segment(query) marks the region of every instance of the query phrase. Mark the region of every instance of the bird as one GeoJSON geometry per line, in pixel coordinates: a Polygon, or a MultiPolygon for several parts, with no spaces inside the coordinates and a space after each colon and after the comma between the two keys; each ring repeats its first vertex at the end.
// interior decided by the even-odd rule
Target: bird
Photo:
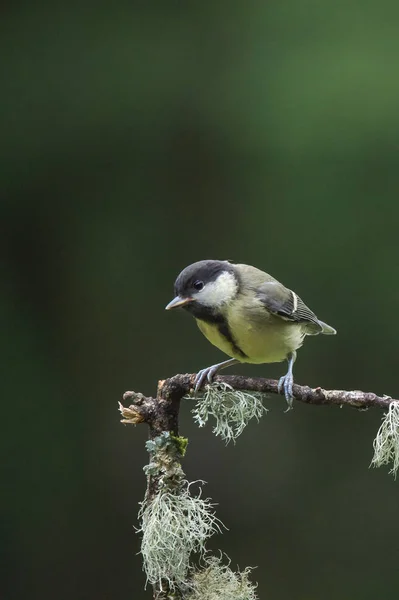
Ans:
{"type": "Polygon", "coordinates": [[[279,378],[278,391],[285,396],[289,411],[293,405],[293,368],[298,350],[302,345],[306,336],[319,334],[334,335],[336,330],[319,319],[306,305],[298,295],[267,273],[251,265],[238,264],[225,260],[201,260],[186,267],[177,277],[174,288],[175,298],[164,308],[168,310],[182,308],[194,317],[200,330],[208,341],[230,357],[229,360],[202,369],[197,373],[194,383],[196,393],[207,382],[212,383],[214,377],[220,370],[238,363],[250,363],[254,364],[275,363],[287,360],[288,364],[287,373],[279,378]]]}

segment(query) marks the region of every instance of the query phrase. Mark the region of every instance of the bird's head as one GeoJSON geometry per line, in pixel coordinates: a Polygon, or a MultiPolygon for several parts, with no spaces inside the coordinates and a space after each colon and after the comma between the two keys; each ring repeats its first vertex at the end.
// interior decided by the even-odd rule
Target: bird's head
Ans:
{"type": "Polygon", "coordinates": [[[175,292],[176,296],[165,308],[167,310],[180,307],[184,308],[190,312],[195,316],[205,309],[211,312],[216,312],[233,300],[237,294],[239,286],[237,275],[234,265],[226,261],[208,260],[204,260],[192,264],[185,268],[180,274],[176,280],[175,285],[175,292]]]}

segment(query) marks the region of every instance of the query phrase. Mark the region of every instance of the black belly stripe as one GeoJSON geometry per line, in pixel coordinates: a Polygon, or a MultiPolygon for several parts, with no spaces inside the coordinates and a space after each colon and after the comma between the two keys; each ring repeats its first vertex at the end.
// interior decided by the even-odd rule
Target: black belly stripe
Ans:
{"type": "Polygon", "coordinates": [[[232,346],[235,352],[241,356],[243,358],[247,358],[247,355],[243,352],[234,339],[231,332],[229,327],[227,321],[223,319],[222,322],[218,323],[218,329],[221,335],[225,337],[229,342],[232,346]]]}
{"type": "Polygon", "coordinates": [[[217,326],[220,334],[228,340],[235,352],[243,358],[248,358],[246,354],[241,349],[236,342],[233,336],[226,320],[222,315],[214,313],[211,309],[193,301],[184,307],[187,311],[191,313],[195,318],[217,326]]]}

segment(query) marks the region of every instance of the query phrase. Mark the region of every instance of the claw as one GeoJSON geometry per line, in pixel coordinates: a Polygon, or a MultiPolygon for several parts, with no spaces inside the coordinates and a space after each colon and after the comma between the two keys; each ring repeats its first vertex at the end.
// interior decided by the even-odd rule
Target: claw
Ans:
{"type": "Polygon", "coordinates": [[[211,384],[216,373],[220,370],[230,366],[238,362],[236,359],[230,359],[228,360],[203,369],[198,372],[195,378],[194,383],[194,389],[195,393],[197,393],[205,381],[206,379],[210,385],[211,384]]]}
{"type": "Polygon", "coordinates": [[[219,369],[219,365],[213,365],[215,366],[208,367],[201,370],[197,373],[194,383],[195,383],[195,393],[199,390],[205,381],[206,379],[210,385],[213,381],[213,378],[219,369]]]}
{"type": "Polygon", "coordinates": [[[278,391],[280,394],[284,394],[288,407],[285,413],[293,409],[293,402],[294,398],[293,393],[293,376],[288,374],[283,376],[279,379],[278,386],[278,391]]]}
{"type": "Polygon", "coordinates": [[[293,393],[293,385],[294,381],[292,371],[294,362],[296,357],[296,353],[291,353],[288,357],[288,370],[287,374],[283,376],[279,379],[278,386],[278,391],[280,394],[284,394],[288,407],[285,413],[293,409],[293,402],[294,398],[293,393]]]}
{"type": "Polygon", "coordinates": [[[208,367],[199,371],[196,376],[194,381],[195,387],[195,393],[197,393],[202,386],[206,378],[210,384],[211,382],[212,384],[212,377],[214,376],[215,372],[213,367],[208,367]]]}

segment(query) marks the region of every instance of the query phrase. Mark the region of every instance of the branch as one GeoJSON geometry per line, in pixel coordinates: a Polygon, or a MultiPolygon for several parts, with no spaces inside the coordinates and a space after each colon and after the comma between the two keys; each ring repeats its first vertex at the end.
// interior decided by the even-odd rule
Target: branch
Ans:
{"type": "MultiPolygon", "coordinates": [[[[394,401],[390,396],[379,396],[372,392],[365,392],[357,390],[348,391],[342,390],[326,390],[319,387],[315,388],[294,384],[293,389],[294,400],[313,405],[331,405],[348,406],[360,409],[365,409],[373,407],[384,409],[388,409],[390,404],[394,401]]],[[[248,377],[236,375],[229,376],[216,376],[213,381],[227,384],[236,390],[243,390],[267,394],[278,394],[278,380],[248,377]]],[[[163,396],[174,399],[177,403],[185,396],[193,392],[195,374],[178,374],[159,383],[159,390],[163,396]]],[[[150,424],[156,420],[153,411],[152,399],[133,392],[126,392],[123,400],[142,398],[143,405],[134,407],[142,420],[150,424]]],[[[127,422],[132,422],[126,414],[127,422]]]]}
{"type": "MultiPolygon", "coordinates": [[[[179,374],[158,383],[157,397],[148,397],[130,390],[123,395],[124,402],[131,401],[130,406],[126,407],[119,403],[123,423],[139,424],[145,422],[149,427],[149,440],[146,445],[150,455],[150,462],[144,469],[147,476],[147,487],[145,497],[139,514],[143,536],[141,549],[147,580],[152,584],[154,600],[194,598],[191,592],[184,593],[185,588],[194,590],[196,585],[201,585],[201,571],[197,571],[197,581],[190,565],[190,554],[205,552],[205,541],[220,528],[208,499],[202,500],[201,495],[193,496],[181,466],[181,460],[185,453],[187,440],[179,436],[178,423],[180,403],[183,398],[194,394],[195,374],[179,374]]],[[[235,440],[251,417],[259,419],[265,409],[257,394],[278,394],[278,381],[270,379],[233,376],[215,376],[215,386],[207,386],[202,402],[204,413],[197,410],[197,422],[202,426],[207,420],[207,413],[212,414],[220,424],[214,431],[226,441],[235,440]],[[233,395],[236,395],[238,417],[231,416],[234,412],[233,395]],[[231,428],[231,422],[236,418],[236,430],[231,428]],[[227,393],[227,402],[223,399],[227,393]]],[[[293,389],[294,399],[307,404],[349,406],[360,410],[375,407],[389,410],[374,442],[375,452],[372,465],[377,466],[393,461],[392,473],[396,474],[399,467],[399,400],[369,392],[336,390],[327,390],[294,384],[293,389]]],[[[234,589],[226,598],[236,598],[237,575],[228,568],[211,562],[213,593],[219,583],[225,590],[227,578],[234,589]]],[[[247,570],[240,575],[241,584],[245,579],[246,598],[255,598],[255,588],[246,580],[247,570]]]]}

